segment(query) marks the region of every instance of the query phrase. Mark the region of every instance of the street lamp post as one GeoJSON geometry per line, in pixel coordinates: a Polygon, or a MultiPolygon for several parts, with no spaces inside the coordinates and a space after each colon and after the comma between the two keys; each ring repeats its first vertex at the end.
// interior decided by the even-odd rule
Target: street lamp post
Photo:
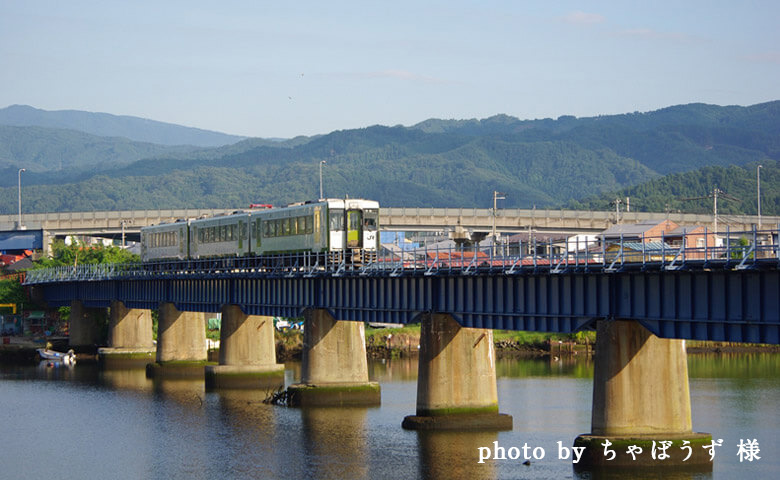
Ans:
{"type": "Polygon", "coordinates": [[[319,198],[322,199],[324,198],[323,193],[323,179],[322,174],[323,176],[322,170],[322,166],[326,164],[326,160],[321,160],[319,164],[319,189],[320,193],[319,198]]]}
{"type": "Polygon", "coordinates": [[[493,194],[493,228],[492,230],[493,240],[492,244],[493,248],[493,255],[496,256],[496,243],[497,229],[496,225],[497,205],[497,200],[502,199],[506,199],[505,193],[494,191],[493,194]]]}
{"type": "Polygon", "coordinates": [[[22,230],[22,217],[21,196],[21,173],[26,171],[25,167],[18,170],[18,230],[22,230]]]}
{"type": "Polygon", "coordinates": [[[757,214],[758,218],[757,221],[759,231],[761,228],[761,207],[760,184],[760,170],[762,167],[762,165],[758,165],[757,168],[757,214]]]}

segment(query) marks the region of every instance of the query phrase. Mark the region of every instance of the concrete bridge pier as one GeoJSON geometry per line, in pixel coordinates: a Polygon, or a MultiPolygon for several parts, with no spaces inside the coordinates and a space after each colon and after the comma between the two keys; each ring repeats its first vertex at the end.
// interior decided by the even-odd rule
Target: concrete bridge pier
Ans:
{"type": "Polygon", "coordinates": [[[451,315],[435,313],[423,318],[421,329],[416,415],[405,417],[402,428],[421,430],[512,430],[512,416],[499,413],[496,379],[495,358],[492,330],[461,327],[451,315]]]}
{"type": "Polygon", "coordinates": [[[574,443],[574,447],[586,447],[581,460],[574,468],[581,469],[610,467],[687,466],[698,468],[712,468],[707,450],[702,447],[713,441],[710,434],[692,432],[692,426],[685,340],[658,338],[636,321],[628,320],[598,321],[593,386],[592,433],[578,436],[574,443]],[[641,448],[634,460],[627,450],[632,445],[641,448]],[[615,452],[615,457],[604,451],[607,439],[612,444],[607,447],[615,452]],[[662,441],[671,443],[661,455],[662,441]]]}
{"type": "Polygon", "coordinates": [[[72,349],[79,351],[85,351],[90,350],[94,354],[96,346],[100,340],[100,333],[99,320],[101,316],[105,315],[105,308],[87,308],[80,300],[72,300],[71,307],[69,325],[69,344],[72,349]]]}
{"type": "Polygon", "coordinates": [[[98,348],[98,359],[106,367],[115,367],[142,366],[153,360],[156,351],[153,340],[153,325],[151,311],[143,309],[128,309],[122,301],[112,301],[110,307],[108,337],[108,347],[98,348]]]}
{"type": "Polygon", "coordinates": [[[208,364],[205,331],[205,315],[201,312],[189,312],[179,311],[174,304],[165,302],[160,304],[159,310],[156,361],[147,365],[147,375],[151,377],[159,376],[166,377],[204,377],[204,367],[208,364]]]}
{"type": "Polygon", "coordinates": [[[276,358],[273,317],[257,316],[244,314],[238,305],[224,305],[222,309],[222,318],[220,334],[219,365],[210,365],[205,367],[206,388],[260,388],[277,387],[284,384],[284,364],[276,364],[276,358]]]}
{"type": "Polygon", "coordinates": [[[307,309],[305,315],[301,383],[289,386],[287,391],[290,404],[295,406],[360,405],[380,405],[380,385],[375,382],[369,382],[364,327],[363,322],[343,321],[334,319],[326,309],[307,309]]]}

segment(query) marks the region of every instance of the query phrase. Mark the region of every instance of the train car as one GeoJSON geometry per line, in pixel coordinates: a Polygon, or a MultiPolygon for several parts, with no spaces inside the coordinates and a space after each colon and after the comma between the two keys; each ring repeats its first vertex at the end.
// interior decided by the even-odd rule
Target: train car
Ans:
{"type": "Polygon", "coordinates": [[[370,262],[375,259],[379,246],[379,206],[377,201],[358,199],[326,199],[321,201],[292,204],[282,208],[269,208],[195,220],[142,228],[142,261],[169,259],[202,258],[271,255],[306,253],[329,255],[330,261],[346,260],[358,263],[370,262]]]}
{"type": "Polygon", "coordinates": [[[243,212],[237,212],[233,214],[213,217],[191,221],[189,232],[189,254],[191,259],[232,256],[244,256],[250,254],[250,239],[248,226],[251,214],[243,212]]]}
{"type": "Polygon", "coordinates": [[[181,260],[189,258],[189,220],[181,220],[174,223],[160,224],[141,228],[141,257],[143,262],[158,260],[181,260]]]}
{"type": "Polygon", "coordinates": [[[251,250],[253,254],[260,255],[306,252],[330,254],[332,259],[347,258],[356,261],[370,261],[375,259],[379,244],[378,227],[379,206],[377,201],[358,199],[326,199],[316,202],[307,202],[289,205],[284,208],[253,212],[250,219],[251,250]]]}
{"type": "Polygon", "coordinates": [[[328,250],[332,253],[344,252],[348,258],[362,262],[369,262],[375,260],[379,246],[379,205],[377,201],[358,199],[327,199],[323,203],[327,204],[329,245],[328,250]]]}
{"type": "Polygon", "coordinates": [[[327,213],[326,204],[318,202],[293,204],[286,207],[259,211],[250,213],[250,232],[252,253],[256,255],[282,254],[286,253],[309,252],[313,253],[324,252],[328,250],[328,242],[326,217],[327,213]]]}

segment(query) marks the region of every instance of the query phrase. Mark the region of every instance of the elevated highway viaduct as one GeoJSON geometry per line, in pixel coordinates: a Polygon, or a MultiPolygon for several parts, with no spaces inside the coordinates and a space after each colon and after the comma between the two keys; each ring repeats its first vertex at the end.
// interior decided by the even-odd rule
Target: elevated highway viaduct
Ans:
{"type": "MultiPolygon", "coordinates": [[[[75,235],[120,238],[124,234],[127,240],[138,240],[141,227],[162,223],[174,222],[178,219],[194,219],[202,217],[230,213],[237,209],[162,209],[150,210],[42,213],[24,214],[22,222],[26,229],[43,231],[45,239],[75,235]]],[[[561,234],[598,233],[617,223],[635,223],[644,221],[668,219],[682,226],[713,225],[713,215],[682,213],[620,212],[619,219],[614,211],[590,211],[535,209],[497,209],[495,217],[495,228],[502,233],[517,233],[531,230],[538,233],[557,233],[561,234]]],[[[487,233],[493,230],[494,220],[492,209],[467,208],[383,207],[380,211],[380,229],[384,231],[424,231],[449,233],[458,228],[470,233],[487,233]]],[[[719,230],[748,231],[758,224],[758,217],[747,215],[718,215],[719,230]]],[[[0,233],[17,230],[18,215],[0,215],[0,233]]],[[[762,216],[762,225],[773,228],[780,223],[780,216],[762,216]]]]}

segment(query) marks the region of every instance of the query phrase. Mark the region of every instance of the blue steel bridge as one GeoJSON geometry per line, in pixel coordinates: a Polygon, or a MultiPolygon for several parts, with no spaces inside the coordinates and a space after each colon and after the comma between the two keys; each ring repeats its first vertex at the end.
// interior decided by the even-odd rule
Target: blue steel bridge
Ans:
{"type": "Polygon", "coordinates": [[[328,310],[335,319],[370,322],[413,323],[424,313],[448,313],[463,327],[569,333],[593,327],[598,319],[636,319],[653,334],[665,338],[780,344],[780,262],[776,231],[743,234],[750,242],[727,241],[723,247],[670,247],[664,242],[641,244],[626,242],[589,244],[582,251],[540,255],[538,246],[503,245],[498,252],[472,249],[419,249],[402,258],[385,256],[366,266],[330,260],[311,254],[176,261],[141,264],[81,265],[28,272],[25,284],[36,288],[50,306],[67,306],[78,300],[86,307],[109,307],[112,301],[122,301],[128,309],[155,309],[163,302],[172,302],[179,311],[219,312],[224,305],[238,305],[246,315],[297,317],[307,308],[328,310]],[[534,254],[511,253],[531,250],[534,254]]]}

